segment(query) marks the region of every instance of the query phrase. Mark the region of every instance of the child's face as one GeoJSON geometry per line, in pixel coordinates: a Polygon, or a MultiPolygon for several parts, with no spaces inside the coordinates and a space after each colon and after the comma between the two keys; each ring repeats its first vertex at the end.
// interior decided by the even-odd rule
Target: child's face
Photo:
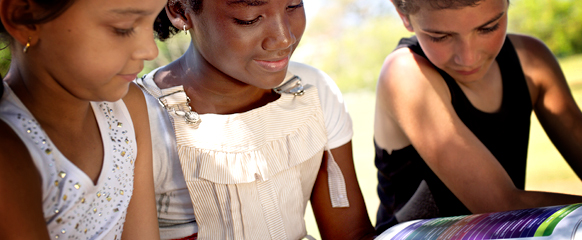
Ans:
{"type": "Polygon", "coordinates": [[[143,68],[143,60],[153,60],[157,55],[158,51],[153,38],[153,21],[165,5],[166,0],[76,0],[73,5],[57,18],[47,23],[38,25],[39,30],[39,41],[28,54],[33,54],[41,68],[42,73],[54,79],[67,91],[78,98],[95,101],[115,101],[123,97],[127,93],[129,84],[143,68]]]}
{"type": "Polygon", "coordinates": [[[411,26],[429,60],[438,67],[446,72],[458,81],[469,82],[481,79],[486,75],[504,43],[507,24],[507,13],[508,5],[507,0],[484,0],[474,7],[465,7],[458,9],[428,10],[426,6],[421,6],[420,11],[409,16],[411,26]]]}
{"type": "Polygon", "coordinates": [[[305,15],[302,0],[204,0],[202,13],[191,15],[193,26],[192,33],[193,43],[206,62],[213,68],[241,82],[265,89],[273,88],[280,84],[284,79],[290,58],[301,38],[305,28],[305,15]]]}

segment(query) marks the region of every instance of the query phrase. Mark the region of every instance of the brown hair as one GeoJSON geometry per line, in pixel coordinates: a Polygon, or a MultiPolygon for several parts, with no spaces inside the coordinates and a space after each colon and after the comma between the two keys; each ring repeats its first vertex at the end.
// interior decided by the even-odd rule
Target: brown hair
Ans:
{"type": "Polygon", "coordinates": [[[414,14],[420,10],[420,4],[428,6],[432,9],[436,10],[445,9],[455,9],[470,6],[468,7],[472,7],[477,5],[483,0],[392,0],[393,3],[397,10],[406,15],[414,14]]]}

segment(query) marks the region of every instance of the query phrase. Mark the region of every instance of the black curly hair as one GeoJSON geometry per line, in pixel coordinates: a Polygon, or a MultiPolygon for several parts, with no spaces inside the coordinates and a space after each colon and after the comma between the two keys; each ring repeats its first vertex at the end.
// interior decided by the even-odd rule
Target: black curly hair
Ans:
{"type": "MultiPolygon", "coordinates": [[[[168,17],[165,9],[163,9],[157,17],[154,23],[154,30],[158,39],[163,41],[171,37],[177,33],[181,30],[173,26],[168,17]]],[[[189,10],[198,15],[202,10],[202,0],[168,0],[168,7],[173,7],[181,9],[179,13],[183,15],[189,10]]]]}

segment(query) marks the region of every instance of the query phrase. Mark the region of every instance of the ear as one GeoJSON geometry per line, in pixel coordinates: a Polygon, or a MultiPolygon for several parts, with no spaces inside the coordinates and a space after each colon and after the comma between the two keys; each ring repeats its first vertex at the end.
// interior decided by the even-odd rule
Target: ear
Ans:
{"type": "Polygon", "coordinates": [[[14,38],[15,42],[23,46],[29,42],[32,46],[38,41],[37,32],[38,27],[34,24],[27,24],[27,21],[35,19],[36,15],[41,12],[37,6],[29,0],[0,0],[0,19],[7,32],[14,38]]]}
{"type": "Polygon", "coordinates": [[[414,30],[410,21],[409,15],[407,14],[402,13],[398,8],[396,8],[397,12],[403,23],[405,27],[408,31],[413,32],[414,30]]]}
{"type": "Polygon", "coordinates": [[[189,13],[190,13],[189,9],[189,5],[186,1],[180,0],[175,1],[169,1],[165,8],[168,17],[174,27],[181,30],[185,28],[186,30],[191,28],[192,25],[189,13]]]}

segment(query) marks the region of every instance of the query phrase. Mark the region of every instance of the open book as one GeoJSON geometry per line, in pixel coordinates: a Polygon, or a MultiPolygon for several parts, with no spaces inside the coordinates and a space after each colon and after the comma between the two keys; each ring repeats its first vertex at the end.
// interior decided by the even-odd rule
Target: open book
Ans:
{"type": "Polygon", "coordinates": [[[408,221],[391,227],[375,239],[379,240],[436,240],[455,239],[470,240],[493,239],[546,240],[582,240],[582,203],[570,205],[556,206],[528,209],[461,216],[408,221]]]}

